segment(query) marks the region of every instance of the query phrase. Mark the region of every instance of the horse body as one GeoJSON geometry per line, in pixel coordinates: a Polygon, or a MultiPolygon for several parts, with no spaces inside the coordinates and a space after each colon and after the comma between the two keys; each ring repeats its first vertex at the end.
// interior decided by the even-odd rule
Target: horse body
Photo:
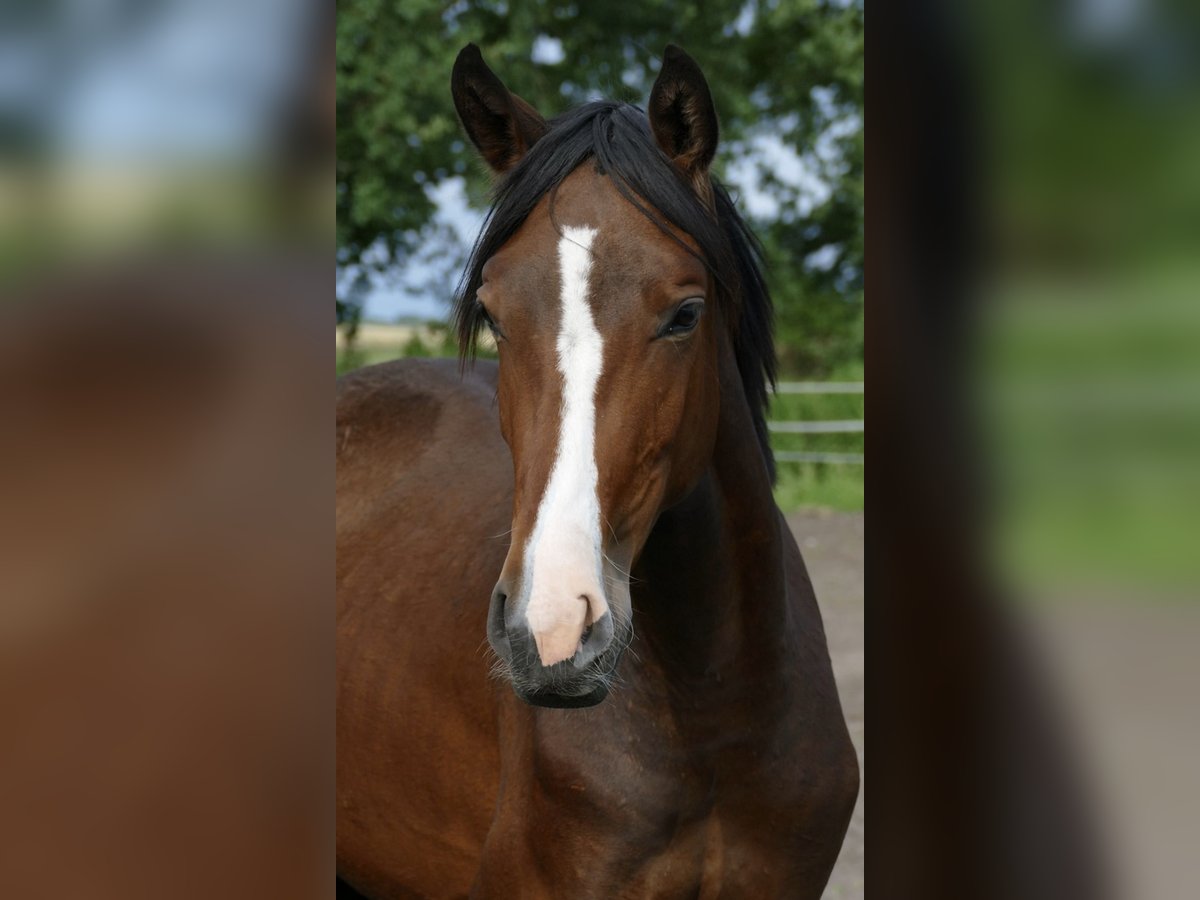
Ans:
{"type": "Polygon", "coordinates": [[[578,898],[647,897],[818,897],[834,864],[857,794],[858,766],[838,703],[819,613],[801,556],[774,502],[760,409],[762,368],[771,348],[753,316],[770,312],[760,283],[724,268],[713,282],[695,250],[715,247],[712,224],[728,220],[727,199],[713,186],[690,193],[704,169],[687,169],[656,195],[659,210],[681,197],[688,229],[658,224],[598,169],[577,159],[594,135],[614,135],[655,166],[706,166],[712,155],[689,135],[708,96],[700,72],[677,59],[656,85],[650,124],[668,158],[640,149],[644,126],[617,108],[596,108],[554,131],[477,61],[454,91],[469,135],[497,170],[511,166],[549,131],[530,164],[564,168],[489,245],[476,287],[500,342],[501,365],[478,364],[464,376],[453,362],[407,361],[369,368],[341,380],[337,416],[338,680],[338,873],[369,897],[578,898]],[[593,378],[581,395],[566,364],[581,359],[593,378]],[[746,290],[740,332],[726,281],[746,290]],[[485,634],[508,680],[491,677],[485,634]],[[697,297],[718,301],[700,318],[697,297]]]}
{"type": "MultiPolygon", "coordinates": [[[[605,703],[582,711],[530,708],[488,673],[490,662],[482,649],[487,595],[506,554],[513,466],[494,417],[494,366],[481,363],[465,381],[452,362],[411,361],[375,367],[344,380],[338,401],[338,873],[370,897],[534,897],[818,896],[834,862],[857,791],[857,768],[836,695],[817,606],[799,551],[773,503],[764,503],[765,471],[756,492],[746,492],[745,469],[762,463],[737,452],[745,440],[717,438],[720,452],[694,492],[660,516],[632,574],[636,646],[623,662],[622,681],[605,703]],[[446,484],[458,485],[448,504],[446,484]]],[[[746,424],[731,415],[723,426],[744,435],[746,424]]]]}

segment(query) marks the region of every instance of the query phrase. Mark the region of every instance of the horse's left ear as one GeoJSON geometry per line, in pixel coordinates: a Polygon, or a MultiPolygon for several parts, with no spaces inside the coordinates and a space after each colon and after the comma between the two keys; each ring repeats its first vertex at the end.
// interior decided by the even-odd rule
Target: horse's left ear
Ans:
{"type": "Polygon", "coordinates": [[[719,133],[717,117],[707,82],[697,63],[678,46],[671,44],[665,50],[661,69],[650,95],[648,116],[652,131],[660,147],[679,168],[702,189],[707,185],[706,175],[715,155],[719,133]]]}

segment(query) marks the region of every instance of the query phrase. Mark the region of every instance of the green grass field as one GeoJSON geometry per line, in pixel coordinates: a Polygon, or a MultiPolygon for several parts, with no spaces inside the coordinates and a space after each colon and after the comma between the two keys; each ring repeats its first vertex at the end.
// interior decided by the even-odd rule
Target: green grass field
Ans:
{"type": "MultiPolygon", "coordinates": [[[[825,508],[846,511],[861,511],[864,507],[864,466],[847,464],[779,462],[777,466],[776,499],[782,509],[789,511],[804,508],[825,508]]],[[[770,411],[772,419],[797,421],[856,420],[865,418],[865,402],[863,394],[778,394],[773,400],[770,411]]],[[[336,365],[338,375],[360,367],[403,357],[452,356],[456,349],[448,337],[432,347],[415,337],[400,345],[356,347],[352,350],[338,350],[336,365]]],[[[864,453],[864,434],[776,434],[772,436],[773,447],[779,451],[864,453]]],[[[828,381],[862,381],[863,370],[860,364],[837,372],[828,381]]]]}

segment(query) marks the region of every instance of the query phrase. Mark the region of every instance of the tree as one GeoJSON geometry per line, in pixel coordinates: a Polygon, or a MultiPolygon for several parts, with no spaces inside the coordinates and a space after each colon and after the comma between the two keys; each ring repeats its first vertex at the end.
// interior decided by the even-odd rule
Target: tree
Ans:
{"type": "Polygon", "coordinates": [[[434,208],[427,189],[448,177],[463,175],[473,204],[486,206],[487,178],[460,130],[449,95],[449,72],[459,48],[474,40],[507,84],[547,116],[598,95],[644,104],[666,43],[677,42],[698,60],[707,75],[722,122],[723,140],[715,170],[736,188],[755,186],[775,201],[751,215],[767,249],[779,316],[782,357],[787,371],[818,374],[861,356],[863,151],[863,13],[861,5],[798,0],[719,0],[691,5],[655,0],[607,0],[601,3],[518,0],[450,3],[431,0],[342,0],[337,18],[337,265],[384,269],[400,265],[427,239],[434,208]]]}

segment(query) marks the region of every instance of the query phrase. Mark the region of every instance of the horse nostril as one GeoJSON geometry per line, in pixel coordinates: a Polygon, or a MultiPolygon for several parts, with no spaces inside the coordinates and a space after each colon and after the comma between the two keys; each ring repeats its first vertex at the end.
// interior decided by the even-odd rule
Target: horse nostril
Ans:
{"type": "Polygon", "coordinates": [[[581,636],[578,648],[572,660],[573,665],[579,669],[586,667],[598,657],[607,649],[613,638],[613,621],[611,613],[607,612],[593,623],[586,626],[581,636]]]}
{"type": "Polygon", "coordinates": [[[504,614],[509,594],[507,582],[501,579],[495,586],[491,597],[491,601],[494,613],[504,614]]]}
{"type": "Polygon", "coordinates": [[[510,651],[506,610],[507,600],[509,596],[506,583],[502,581],[497,584],[492,593],[488,617],[488,638],[494,650],[502,657],[506,657],[510,651]]]}

